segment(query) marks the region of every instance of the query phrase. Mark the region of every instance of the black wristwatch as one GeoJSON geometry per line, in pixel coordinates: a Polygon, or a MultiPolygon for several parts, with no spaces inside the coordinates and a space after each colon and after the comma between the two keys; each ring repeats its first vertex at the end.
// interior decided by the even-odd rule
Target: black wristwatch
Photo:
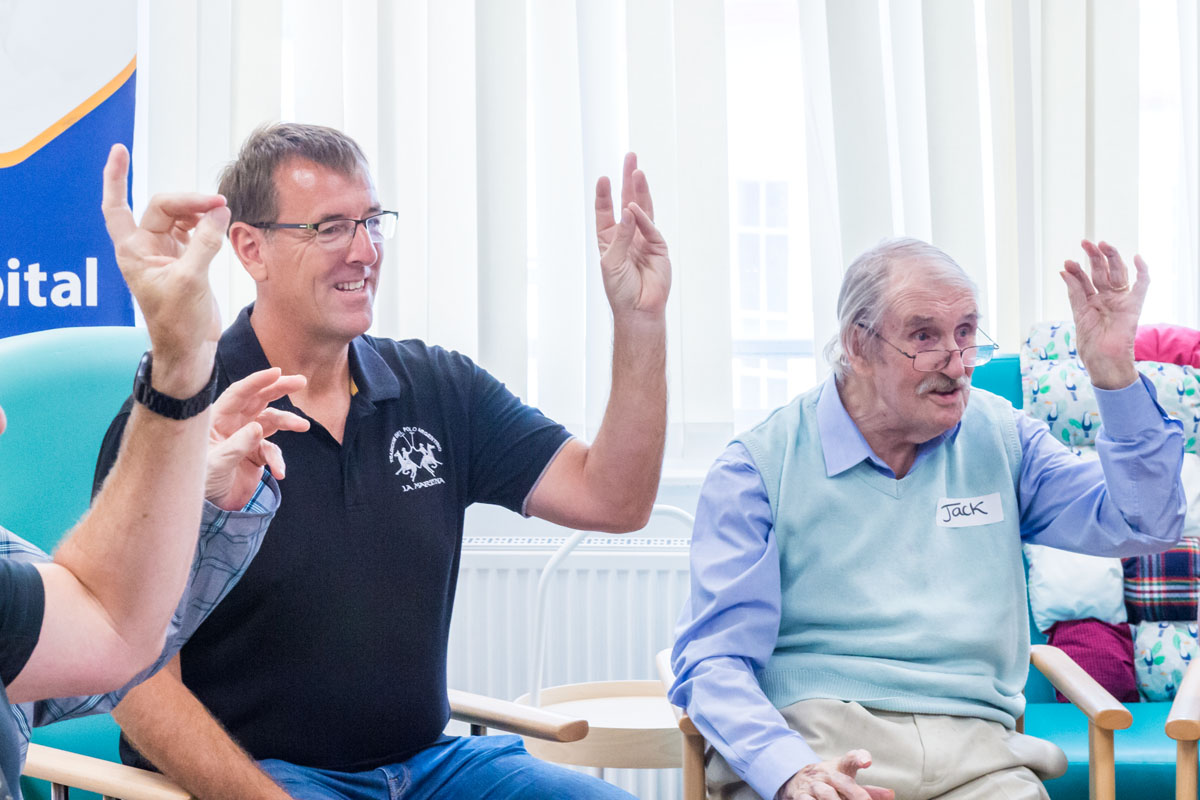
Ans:
{"type": "Polygon", "coordinates": [[[197,394],[185,400],[181,400],[159,392],[151,386],[152,351],[146,351],[139,364],[135,378],[132,392],[134,400],[155,413],[168,418],[178,420],[185,420],[202,412],[214,402],[217,392],[217,371],[215,362],[210,380],[197,394]]]}

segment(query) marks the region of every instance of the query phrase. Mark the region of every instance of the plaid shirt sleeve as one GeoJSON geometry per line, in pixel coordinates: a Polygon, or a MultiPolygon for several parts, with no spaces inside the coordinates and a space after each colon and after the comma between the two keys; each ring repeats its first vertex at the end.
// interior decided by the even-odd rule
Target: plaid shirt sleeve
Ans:
{"type": "MultiPolygon", "coordinates": [[[[268,473],[247,505],[239,512],[224,511],[205,501],[196,554],[184,593],[168,627],[164,649],[156,661],[123,687],[107,694],[45,700],[11,706],[24,739],[21,746],[23,762],[32,726],[42,726],[65,719],[108,712],[115,707],[130,689],[155,674],[176,655],[191,635],[236,584],[258,551],[265,533],[278,507],[280,496],[279,488],[273,477],[268,473]]],[[[0,528],[0,556],[29,561],[47,561],[50,557],[38,548],[0,528]]]]}

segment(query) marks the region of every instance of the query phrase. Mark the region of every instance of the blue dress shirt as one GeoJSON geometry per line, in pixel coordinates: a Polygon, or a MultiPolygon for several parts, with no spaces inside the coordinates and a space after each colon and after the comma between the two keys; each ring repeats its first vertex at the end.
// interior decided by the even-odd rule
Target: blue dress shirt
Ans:
{"type": "MultiPolygon", "coordinates": [[[[756,792],[768,799],[801,767],[821,760],[762,693],[755,675],[772,655],[780,622],[780,562],[767,493],[754,462],[745,447],[735,442],[714,462],[701,491],[691,545],[691,592],[679,619],[672,663],[677,678],[669,694],[672,702],[685,708],[701,733],[756,792]]],[[[1179,478],[1182,460],[1181,424],[1169,418],[1156,403],[1153,386],[1145,379],[1121,390],[1095,390],[1103,424],[1097,439],[1098,461],[1082,461],[1056,440],[1044,424],[1013,409],[1023,455],[1018,493],[1022,540],[1101,556],[1125,556],[1165,549],[1179,540],[1186,503],[1179,478]]],[[[845,409],[831,375],[823,387],[816,413],[827,476],[833,477],[865,460],[884,475],[896,475],[872,450],[845,409]]],[[[913,468],[945,440],[958,436],[958,426],[919,446],[913,468]]]]}

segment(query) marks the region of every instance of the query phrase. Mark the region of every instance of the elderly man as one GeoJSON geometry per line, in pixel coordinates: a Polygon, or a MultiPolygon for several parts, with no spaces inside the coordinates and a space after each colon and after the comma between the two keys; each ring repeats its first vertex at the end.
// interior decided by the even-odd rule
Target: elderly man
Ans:
{"type": "Polygon", "coordinates": [[[459,354],[413,340],[400,342],[367,336],[386,243],[397,217],[380,204],[362,150],[344,134],[318,126],[279,124],[255,131],[222,177],[220,188],[233,213],[228,239],[257,288],[257,301],[224,333],[217,351],[219,379],[222,385],[270,364],[308,377],[308,386],[275,405],[311,419],[311,431],[275,437],[290,466],[280,510],[251,569],[184,647],[176,664],[128,695],[115,712],[126,737],[147,759],[199,798],[390,798],[402,786],[406,797],[627,797],[606,783],[534,760],[514,737],[447,738],[446,651],[465,509],[472,502],[494,503],[571,527],[615,531],[637,529],[647,520],[657,488],[665,431],[665,305],[671,277],[666,245],[652,223],[649,187],[632,154],[626,158],[620,214],[615,217],[608,179],[597,185],[596,211],[602,274],[615,320],[612,392],[602,427],[589,446],[519,400],[487,372],[459,354]]]}
{"type": "MultiPolygon", "coordinates": [[[[5,529],[0,534],[0,706],[83,692],[107,691],[125,683],[159,656],[170,620],[186,584],[202,524],[206,541],[219,537],[230,516],[202,506],[206,476],[206,449],[217,466],[210,475],[219,483],[231,483],[236,476],[257,487],[265,462],[282,472],[282,460],[263,435],[273,432],[273,420],[291,426],[283,415],[260,416],[268,400],[303,383],[302,379],[280,379],[278,373],[260,375],[234,389],[219,414],[222,431],[210,433],[210,405],[217,394],[213,361],[220,324],[206,274],[229,218],[223,198],[213,195],[163,195],[153,199],[139,227],[126,201],[127,151],[120,145],[113,147],[104,174],[103,209],[121,272],[144,313],[153,350],[144,357],[135,382],[136,404],[130,414],[126,443],[95,503],[50,560],[5,529]]],[[[23,738],[13,714],[0,711],[0,798],[19,797],[18,776],[23,738]]],[[[276,496],[269,492],[256,507],[259,516],[271,517],[276,496]]],[[[224,582],[237,579],[226,567],[224,582]]],[[[0,433],[6,425],[0,409],[0,433]]]]}
{"type": "Polygon", "coordinates": [[[715,751],[708,767],[710,797],[843,798],[1046,798],[1040,779],[1062,773],[1066,760],[1055,745],[1013,732],[1022,708],[1029,647],[1021,547],[1025,541],[1113,557],[1160,550],[1177,541],[1183,526],[1182,433],[1156,404],[1152,387],[1134,369],[1133,342],[1149,276],[1139,256],[1135,284],[1114,247],[1084,242],[1092,274],[1069,260],[1063,273],[1076,322],[1079,352],[1095,387],[1103,423],[1097,444],[1099,462],[1082,462],[1006,401],[969,386],[972,369],[990,359],[994,347],[980,329],[975,288],[958,264],[936,247],[910,239],[886,242],[856,259],[844,277],[838,307],[840,334],[828,349],[834,375],[735,440],[712,468],[702,491],[692,545],[692,587],[672,659],[677,677],[669,696],[689,713],[715,751]]]}

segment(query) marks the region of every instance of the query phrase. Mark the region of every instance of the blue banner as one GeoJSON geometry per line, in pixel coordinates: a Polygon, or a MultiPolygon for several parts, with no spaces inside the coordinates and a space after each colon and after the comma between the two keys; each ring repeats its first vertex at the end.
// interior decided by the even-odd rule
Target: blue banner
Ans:
{"type": "MultiPolygon", "coordinates": [[[[52,86],[39,93],[11,82],[0,87],[22,99],[16,110],[34,118],[20,119],[20,112],[0,121],[0,150],[0,337],[65,326],[133,325],[134,317],[132,298],[120,274],[100,209],[103,167],[112,143],[122,142],[132,151],[136,74],[133,53],[124,54],[125,68],[106,76],[90,71],[93,88],[79,89],[87,65],[81,63],[72,91],[60,91],[58,98],[47,96],[60,87],[52,86]],[[78,102],[81,91],[88,91],[82,103],[78,102]]],[[[26,74],[21,78],[34,85],[38,77],[26,74]]],[[[47,72],[64,66],[44,62],[47,72]]],[[[136,30],[136,19],[130,18],[127,23],[136,30]]]]}

